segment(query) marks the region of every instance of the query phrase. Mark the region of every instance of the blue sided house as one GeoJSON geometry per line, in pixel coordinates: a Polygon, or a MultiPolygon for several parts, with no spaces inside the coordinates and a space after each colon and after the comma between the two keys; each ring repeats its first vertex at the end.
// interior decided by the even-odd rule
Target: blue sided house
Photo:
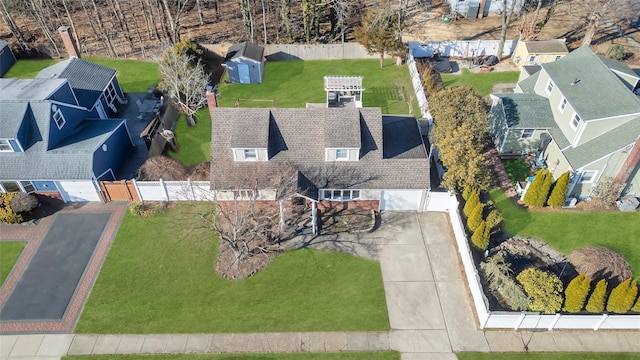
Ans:
{"type": "Polygon", "coordinates": [[[2,77],[16,61],[15,57],[10,48],[9,44],[5,40],[0,40],[0,77],[2,77]]]}
{"type": "Polygon", "coordinates": [[[72,58],[43,70],[36,79],[14,79],[0,78],[0,170],[0,192],[56,192],[66,201],[100,201],[98,181],[118,180],[120,167],[134,148],[125,119],[111,118],[117,111],[113,100],[123,101],[124,95],[115,78],[116,71],[76,58],[72,58]]]}

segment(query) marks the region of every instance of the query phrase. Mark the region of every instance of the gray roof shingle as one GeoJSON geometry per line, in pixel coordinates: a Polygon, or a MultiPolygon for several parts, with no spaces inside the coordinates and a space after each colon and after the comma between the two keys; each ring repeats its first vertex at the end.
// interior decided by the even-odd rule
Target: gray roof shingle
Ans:
{"type": "Polygon", "coordinates": [[[6,78],[0,78],[0,101],[18,101],[41,100],[49,99],[54,92],[65,84],[68,81],[64,79],[28,79],[6,78]]]}
{"type": "Polygon", "coordinates": [[[543,69],[547,72],[557,87],[584,121],[636,113],[640,113],[640,98],[632,93],[624,82],[618,78],[602,60],[599,56],[595,54],[587,47],[581,47],[556,62],[542,64],[543,69]],[[579,81],[574,85],[570,85],[577,79],[579,81]]]}
{"type": "Polygon", "coordinates": [[[247,42],[242,42],[232,46],[228,49],[227,54],[225,58],[225,62],[236,58],[243,57],[259,62],[263,62],[264,49],[263,47],[247,42]]]}
{"type": "Polygon", "coordinates": [[[361,144],[360,113],[357,108],[342,108],[340,109],[318,109],[316,115],[323,118],[324,122],[324,143],[326,148],[360,148],[361,144]]]}
{"type": "Polygon", "coordinates": [[[77,58],[70,58],[46,68],[39,72],[36,78],[43,79],[59,78],[68,80],[75,94],[80,105],[85,107],[91,109],[116,74],[116,70],[112,69],[77,58]]]}
{"type": "Polygon", "coordinates": [[[269,140],[269,127],[270,113],[269,109],[259,108],[249,108],[242,111],[235,119],[235,124],[231,136],[231,148],[267,148],[269,140]]]}
{"type": "MultiPolygon", "coordinates": [[[[414,118],[409,121],[405,117],[399,120],[392,116],[383,117],[379,108],[367,108],[355,109],[360,115],[360,161],[325,161],[325,122],[343,118],[344,109],[333,109],[278,108],[270,109],[272,121],[270,135],[270,160],[263,165],[276,166],[283,164],[291,164],[301,172],[307,188],[366,189],[430,189],[429,168],[429,161],[421,139],[415,138],[420,131],[414,118]],[[394,127],[399,130],[396,134],[392,131],[394,127]]],[[[237,118],[248,109],[236,108],[215,108],[212,113],[212,169],[218,164],[231,163],[234,169],[249,168],[256,165],[252,162],[232,162],[231,140],[237,118]]]]}
{"type": "Polygon", "coordinates": [[[554,39],[550,40],[545,40],[527,41],[523,41],[529,53],[539,54],[554,53],[568,53],[568,50],[565,41],[561,40],[554,39]]]}
{"type": "Polygon", "coordinates": [[[571,144],[561,130],[555,121],[547,98],[534,94],[493,94],[501,100],[501,105],[506,117],[509,128],[523,129],[532,128],[541,128],[548,129],[553,138],[561,149],[571,144]]]}

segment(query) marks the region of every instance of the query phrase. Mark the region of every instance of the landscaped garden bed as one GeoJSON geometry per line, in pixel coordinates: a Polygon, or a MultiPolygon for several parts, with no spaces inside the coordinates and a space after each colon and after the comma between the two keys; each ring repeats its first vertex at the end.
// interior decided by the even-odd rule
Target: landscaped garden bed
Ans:
{"type": "Polygon", "coordinates": [[[185,204],[147,217],[139,217],[127,212],[76,328],[78,333],[207,333],[242,332],[339,331],[353,330],[368,331],[389,330],[389,324],[379,262],[362,259],[345,253],[296,250],[280,253],[268,267],[248,279],[231,281],[218,276],[215,270],[219,241],[214,233],[203,226],[185,204]]]}

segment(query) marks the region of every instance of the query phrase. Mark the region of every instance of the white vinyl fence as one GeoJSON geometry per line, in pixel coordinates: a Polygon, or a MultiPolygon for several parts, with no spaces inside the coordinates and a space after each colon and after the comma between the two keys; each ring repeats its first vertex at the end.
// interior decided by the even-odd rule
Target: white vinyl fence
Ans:
{"type": "MultiPolygon", "coordinates": [[[[409,50],[410,54],[414,57],[431,57],[436,49],[442,57],[452,57],[471,58],[476,56],[497,55],[499,40],[448,40],[444,41],[408,42],[409,50]]],[[[507,57],[511,55],[515,49],[518,40],[506,40],[503,50],[502,57],[507,57]]]]}
{"type": "MultiPolygon", "coordinates": [[[[448,211],[455,238],[463,264],[463,266],[475,309],[478,316],[481,329],[544,329],[548,330],[559,329],[589,329],[593,330],[606,329],[613,329],[620,330],[625,329],[640,330],[640,315],[610,315],[606,314],[594,315],[570,315],[560,314],[544,315],[533,312],[491,312],[488,308],[488,302],[483,292],[479,275],[473,260],[463,224],[463,220],[458,211],[459,202],[455,196],[451,196],[448,203],[448,211]]],[[[444,204],[444,197],[438,201],[444,204]]],[[[427,211],[443,211],[441,210],[431,210],[427,211]]]]}
{"type": "Polygon", "coordinates": [[[419,105],[421,111],[422,117],[427,119],[431,119],[431,116],[428,110],[428,104],[426,96],[421,80],[421,75],[418,71],[415,62],[414,58],[410,51],[407,58],[407,63],[412,82],[413,88],[416,95],[416,99],[419,105]]]}
{"type": "Polygon", "coordinates": [[[157,181],[135,181],[136,188],[141,201],[182,201],[186,200],[205,201],[214,199],[215,192],[209,189],[211,183],[207,181],[166,181],[161,180],[157,181]]]}

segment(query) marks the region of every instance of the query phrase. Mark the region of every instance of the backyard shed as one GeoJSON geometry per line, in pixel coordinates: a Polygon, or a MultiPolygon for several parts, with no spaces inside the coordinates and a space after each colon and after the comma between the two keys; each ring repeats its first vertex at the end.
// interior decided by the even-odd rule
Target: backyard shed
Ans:
{"type": "Polygon", "coordinates": [[[15,57],[10,48],[9,44],[5,40],[0,40],[0,77],[2,77],[16,61],[15,57]]]}
{"type": "Polygon", "coordinates": [[[252,83],[262,83],[264,71],[264,48],[260,46],[247,42],[244,42],[231,46],[228,51],[224,61],[224,65],[227,69],[229,83],[241,83],[245,84],[252,83]]]}
{"type": "Polygon", "coordinates": [[[549,40],[521,41],[518,41],[512,57],[513,61],[521,70],[524,66],[535,65],[539,65],[544,63],[553,62],[563,57],[569,53],[568,49],[566,45],[565,39],[553,39],[549,40]]]}

